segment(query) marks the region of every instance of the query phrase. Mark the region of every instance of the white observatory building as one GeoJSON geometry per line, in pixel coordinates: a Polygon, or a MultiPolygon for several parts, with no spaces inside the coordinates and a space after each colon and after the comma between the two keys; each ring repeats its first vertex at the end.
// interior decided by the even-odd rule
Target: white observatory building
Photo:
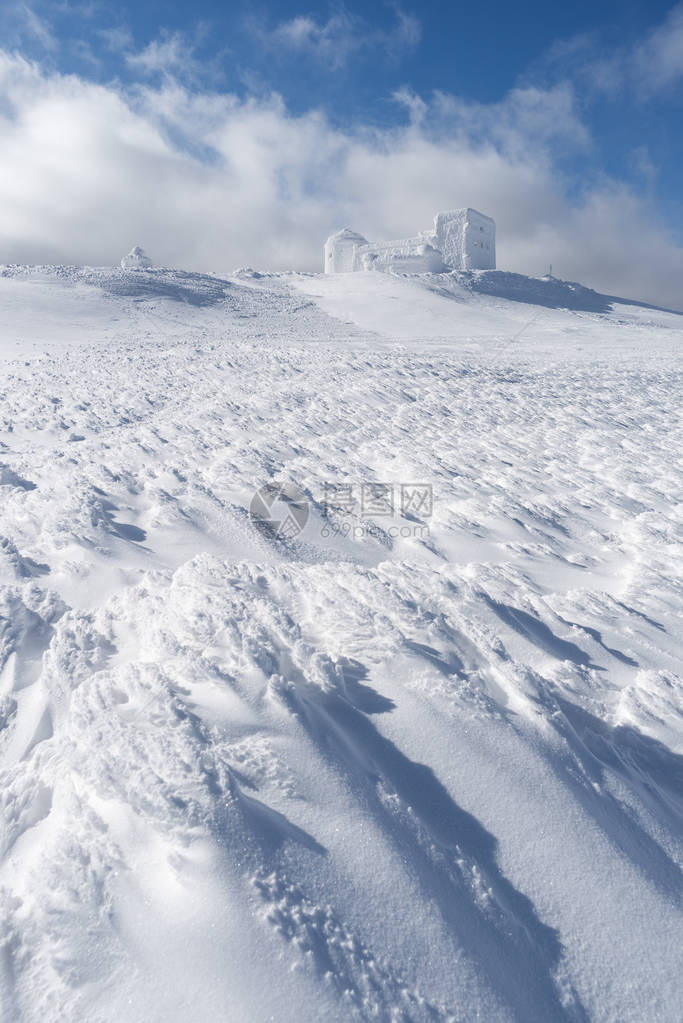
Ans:
{"type": "Polygon", "coordinates": [[[409,273],[443,272],[449,270],[488,270],[496,268],[495,244],[495,223],[493,219],[471,208],[440,212],[434,217],[434,228],[407,239],[372,243],[356,232],[345,228],[329,237],[324,248],[324,273],[336,273],[369,270],[391,270],[409,273]]]}

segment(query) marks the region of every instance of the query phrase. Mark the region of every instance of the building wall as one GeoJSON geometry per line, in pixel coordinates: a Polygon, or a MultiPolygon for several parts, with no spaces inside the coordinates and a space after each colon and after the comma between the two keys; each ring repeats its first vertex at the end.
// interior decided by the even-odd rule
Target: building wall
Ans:
{"type": "Polygon", "coordinates": [[[465,257],[467,265],[463,269],[480,269],[484,270],[496,268],[495,232],[495,222],[490,218],[469,208],[467,225],[465,233],[465,257]]]}
{"type": "Polygon", "coordinates": [[[435,246],[442,252],[445,263],[453,269],[495,269],[495,222],[490,218],[470,208],[437,214],[435,218],[435,246]]]}
{"type": "Polygon", "coordinates": [[[356,265],[356,250],[358,246],[367,245],[367,240],[361,235],[348,229],[344,229],[327,239],[324,248],[324,259],[325,273],[337,273],[350,272],[357,269],[363,268],[356,265]]]}
{"type": "Polygon", "coordinates": [[[434,220],[434,244],[442,253],[445,263],[452,269],[465,269],[465,233],[467,222],[467,209],[462,209],[437,214],[434,220]]]}
{"type": "Polygon", "coordinates": [[[399,272],[412,273],[442,272],[446,269],[441,253],[425,240],[422,235],[411,239],[378,243],[371,243],[356,247],[354,265],[355,270],[394,270],[399,272]]]}

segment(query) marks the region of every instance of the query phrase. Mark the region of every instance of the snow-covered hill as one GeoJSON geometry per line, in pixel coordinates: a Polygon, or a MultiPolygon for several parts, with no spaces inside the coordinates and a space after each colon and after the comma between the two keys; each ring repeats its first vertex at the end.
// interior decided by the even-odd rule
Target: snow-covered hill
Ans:
{"type": "Polygon", "coordinates": [[[238,1021],[365,1020],[677,1022],[683,1013],[680,967],[683,767],[680,361],[683,317],[553,282],[503,275],[261,275],[248,269],[223,277],[168,271],[0,267],[0,748],[1,854],[0,1019],[10,1021],[238,1021]],[[297,489],[261,491],[273,479],[297,489]]]}

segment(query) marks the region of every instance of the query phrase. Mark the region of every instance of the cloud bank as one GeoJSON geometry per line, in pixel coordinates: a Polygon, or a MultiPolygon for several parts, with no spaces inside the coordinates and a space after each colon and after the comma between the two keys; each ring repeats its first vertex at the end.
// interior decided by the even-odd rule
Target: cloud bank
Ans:
{"type": "Polygon", "coordinates": [[[104,85],[42,69],[39,65],[0,51],[0,262],[116,263],[134,244],[142,244],[157,263],[222,272],[247,264],[266,269],[320,270],[323,241],[331,231],[348,224],[371,238],[400,236],[428,226],[436,210],[471,204],[497,219],[499,267],[542,274],[552,261],[555,273],[607,291],[676,307],[682,306],[683,254],[646,197],[607,177],[581,183],[561,171],[560,156],[589,150],[592,144],[569,85],[514,89],[502,102],[487,106],[441,94],[425,99],[404,90],[394,98],[407,112],[404,125],[380,129],[363,124],[342,131],[316,110],[294,117],[277,95],[247,99],[180,84],[168,73],[159,84],[104,85]]]}

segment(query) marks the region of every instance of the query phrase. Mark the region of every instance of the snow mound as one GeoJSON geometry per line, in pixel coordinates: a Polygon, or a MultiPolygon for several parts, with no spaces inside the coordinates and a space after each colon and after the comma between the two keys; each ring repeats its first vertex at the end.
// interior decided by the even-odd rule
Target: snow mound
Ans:
{"type": "Polygon", "coordinates": [[[484,271],[457,271],[450,275],[460,285],[475,293],[551,308],[600,313],[610,313],[616,303],[669,312],[676,311],[600,293],[577,282],[565,281],[551,276],[533,277],[517,273],[497,270],[484,271]]]}
{"type": "Polygon", "coordinates": [[[548,307],[600,313],[610,312],[612,302],[610,298],[580,284],[547,277],[537,278],[515,273],[497,270],[490,271],[458,272],[452,275],[459,284],[475,293],[548,307]]]}
{"type": "Polygon", "coordinates": [[[212,305],[223,300],[230,288],[229,283],[212,277],[208,275],[167,269],[146,269],[140,268],[134,274],[128,275],[99,273],[91,280],[105,291],[113,295],[141,298],[166,298],[196,306],[205,306],[212,305]]]}
{"type": "Polygon", "coordinates": [[[152,260],[147,256],[141,247],[135,246],[128,255],[124,256],[121,261],[121,267],[124,269],[147,269],[153,266],[152,260]]]}

